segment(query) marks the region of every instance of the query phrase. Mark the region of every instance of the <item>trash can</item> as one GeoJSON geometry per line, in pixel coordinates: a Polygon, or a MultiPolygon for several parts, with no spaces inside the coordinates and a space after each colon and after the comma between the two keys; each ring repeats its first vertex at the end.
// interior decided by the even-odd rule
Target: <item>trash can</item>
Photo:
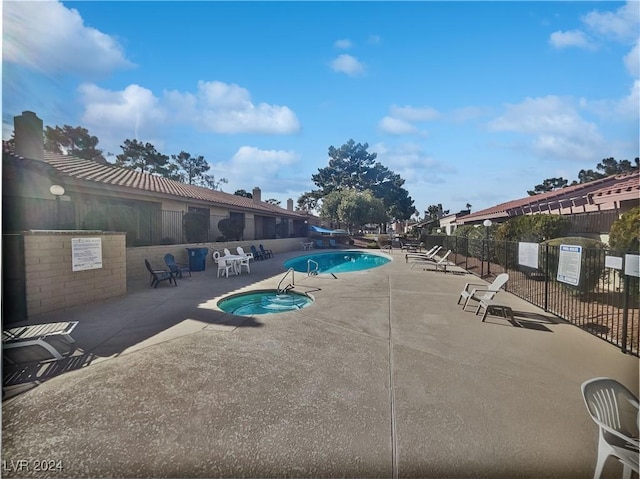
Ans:
{"type": "Polygon", "coordinates": [[[189,267],[191,271],[204,271],[206,267],[206,259],[208,252],[208,248],[186,248],[188,252],[189,263],[189,267]]]}

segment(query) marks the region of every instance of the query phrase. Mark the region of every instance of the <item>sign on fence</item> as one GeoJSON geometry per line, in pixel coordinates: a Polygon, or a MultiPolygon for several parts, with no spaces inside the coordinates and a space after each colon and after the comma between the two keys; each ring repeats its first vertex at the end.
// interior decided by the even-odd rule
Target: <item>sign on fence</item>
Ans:
{"type": "Polygon", "coordinates": [[[609,255],[605,256],[605,267],[613,269],[622,270],[622,257],[612,256],[607,256],[609,255]]]}
{"type": "Polygon", "coordinates": [[[640,277],[640,255],[625,254],[625,274],[631,276],[640,277]]]}
{"type": "Polygon", "coordinates": [[[98,269],[102,268],[102,257],[101,238],[71,238],[72,254],[72,271],[81,271],[93,269],[98,269]]]}
{"type": "Polygon", "coordinates": [[[557,275],[557,281],[566,283],[575,286],[579,285],[581,266],[582,246],[568,245],[560,245],[558,270],[557,275]]]}
{"type": "Polygon", "coordinates": [[[538,269],[539,263],[538,264],[539,245],[538,243],[518,242],[518,264],[524,266],[536,269],[538,269]]]}

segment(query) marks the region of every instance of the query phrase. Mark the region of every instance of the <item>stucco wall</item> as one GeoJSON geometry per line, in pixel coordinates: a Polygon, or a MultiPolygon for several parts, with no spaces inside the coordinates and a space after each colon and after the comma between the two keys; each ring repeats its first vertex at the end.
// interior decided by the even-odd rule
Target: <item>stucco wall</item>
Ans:
{"type": "Polygon", "coordinates": [[[126,279],[127,275],[125,233],[94,233],[83,231],[33,231],[24,233],[25,276],[27,315],[31,316],[47,312],[66,309],[83,304],[95,302],[126,294],[126,279]],[[102,268],[82,271],[72,271],[72,238],[100,238],[102,250],[102,268]]]}
{"type": "Polygon", "coordinates": [[[165,268],[164,255],[171,252],[178,263],[188,263],[188,256],[186,248],[208,248],[210,252],[207,256],[206,268],[213,267],[210,253],[217,249],[222,253],[223,249],[228,248],[232,253],[236,251],[237,246],[241,246],[246,252],[250,252],[250,247],[252,243],[257,248],[260,243],[267,249],[272,249],[275,255],[288,251],[299,250],[301,241],[307,241],[307,238],[286,238],[282,239],[270,239],[252,241],[218,242],[202,243],[183,245],[167,245],[127,248],[126,252],[127,272],[127,280],[132,281],[139,281],[147,279],[149,275],[144,264],[144,259],[148,260],[155,269],[165,268]]]}

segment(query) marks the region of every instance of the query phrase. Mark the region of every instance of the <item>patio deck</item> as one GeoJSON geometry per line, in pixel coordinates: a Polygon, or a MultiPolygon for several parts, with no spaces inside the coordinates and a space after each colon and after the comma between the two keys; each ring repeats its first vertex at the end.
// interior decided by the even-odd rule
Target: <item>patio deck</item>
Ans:
{"type": "MultiPolygon", "coordinates": [[[[502,291],[498,297],[514,310],[517,326],[499,316],[489,316],[484,324],[471,308],[464,312],[455,302],[466,281],[478,281],[475,276],[410,269],[399,250],[392,250],[393,262],[370,271],[311,277],[296,273],[296,289],[314,295],[315,304],[300,311],[248,318],[230,316],[214,308],[217,300],[230,293],[252,289],[275,288],[284,273],[283,261],[302,252],[296,251],[252,264],[252,274],[218,279],[209,260],[206,272],[198,272],[174,286],[163,285],[151,290],[145,280],[131,287],[128,296],[69,311],[32,318],[30,322],[80,321],[73,335],[79,348],[73,357],[58,362],[34,364],[19,370],[4,368],[16,385],[4,387],[2,450],[4,477],[440,477],[592,477],[597,451],[597,429],[587,413],[580,392],[580,383],[597,375],[616,378],[632,390],[638,392],[638,359],[510,294],[502,291]],[[35,472],[35,461],[60,461],[63,471],[35,472]]],[[[605,477],[620,477],[622,469],[613,459],[605,466],[605,477]]]]}

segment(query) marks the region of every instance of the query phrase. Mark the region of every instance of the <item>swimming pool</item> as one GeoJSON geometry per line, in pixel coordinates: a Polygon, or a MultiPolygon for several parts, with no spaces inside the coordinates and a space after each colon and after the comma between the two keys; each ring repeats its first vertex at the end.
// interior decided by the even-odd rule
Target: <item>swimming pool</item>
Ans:
{"type": "Polygon", "coordinates": [[[236,294],[220,300],[217,304],[220,309],[228,313],[235,315],[247,315],[270,314],[279,313],[289,311],[295,311],[307,307],[313,303],[313,299],[306,295],[301,294],[289,291],[285,293],[280,293],[275,290],[257,290],[251,292],[236,294]]]}
{"type": "Polygon", "coordinates": [[[388,257],[368,252],[358,251],[334,251],[304,255],[292,258],[284,262],[285,269],[293,268],[295,271],[307,273],[308,271],[328,274],[360,271],[381,266],[391,261],[388,257]]]}

